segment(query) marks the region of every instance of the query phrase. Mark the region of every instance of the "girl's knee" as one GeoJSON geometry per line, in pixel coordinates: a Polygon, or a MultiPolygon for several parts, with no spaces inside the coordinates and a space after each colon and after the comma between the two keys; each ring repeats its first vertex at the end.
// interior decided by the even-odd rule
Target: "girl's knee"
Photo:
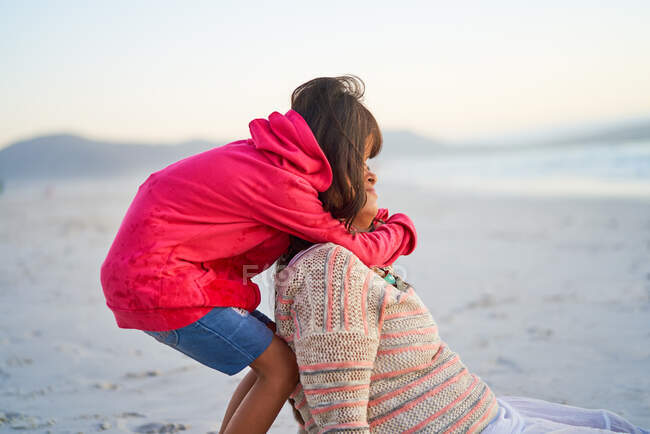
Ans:
{"type": "Polygon", "coordinates": [[[268,375],[289,385],[293,388],[299,382],[299,370],[296,362],[295,357],[284,357],[277,360],[277,364],[268,372],[268,375]]]}
{"type": "Polygon", "coordinates": [[[295,386],[299,378],[298,367],[296,362],[295,355],[285,342],[275,335],[269,346],[250,366],[260,378],[274,378],[295,386]]]}

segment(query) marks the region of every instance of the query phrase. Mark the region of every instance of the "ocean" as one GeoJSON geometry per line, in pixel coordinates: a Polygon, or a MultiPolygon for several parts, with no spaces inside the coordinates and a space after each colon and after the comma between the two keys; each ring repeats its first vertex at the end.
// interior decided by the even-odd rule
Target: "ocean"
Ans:
{"type": "Polygon", "coordinates": [[[375,169],[382,183],[416,186],[438,190],[456,190],[523,195],[598,196],[613,196],[650,197],[650,140],[615,144],[597,144],[494,150],[485,150],[478,152],[447,153],[433,156],[407,156],[389,159],[380,156],[376,164],[370,161],[371,168],[375,169]]]}

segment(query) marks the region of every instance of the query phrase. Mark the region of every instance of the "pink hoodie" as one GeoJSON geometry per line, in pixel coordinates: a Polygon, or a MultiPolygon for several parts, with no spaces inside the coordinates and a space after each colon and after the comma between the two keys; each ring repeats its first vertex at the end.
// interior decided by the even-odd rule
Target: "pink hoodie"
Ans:
{"type": "Polygon", "coordinates": [[[215,306],[241,307],[251,311],[260,303],[259,288],[249,279],[270,266],[289,246],[289,233],[314,242],[333,242],[352,250],[367,266],[392,264],[399,256],[411,253],[416,246],[416,233],[412,221],[404,214],[394,214],[374,232],[351,234],[345,230],[344,225],[323,209],[317,193],[327,190],[332,180],[331,167],[306,122],[297,112],[290,110],[284,115],[274,111],[267,119],[254,119],[249,125],[252,139],[233,142],[181,160],[150,175],[140,187],[123,220],[101,269],[101,281],[108,306],[113,312],[119,327],[158,331],[180,328],[194,322],[215,306]]]}

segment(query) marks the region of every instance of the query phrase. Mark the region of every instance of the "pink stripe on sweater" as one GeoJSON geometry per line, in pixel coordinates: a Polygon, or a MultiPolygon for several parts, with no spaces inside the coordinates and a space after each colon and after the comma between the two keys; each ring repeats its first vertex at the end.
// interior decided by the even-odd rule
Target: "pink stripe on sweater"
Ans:
{"type": "Polygon", "coordinates": [[[279,302],[281,304],[286,304],[288,305],[293,304],[293,300],[287,299],[285,299],[278,295],[277,298],[277,302],[279,302]]]}
{"type": "MultiPolygon", "coordinates": [[[[375,420],[371,423],[371,427],[379,425],[390,419],[395,417],[404,412],[409,410],[417,405],[424,400],[439,393],[443,389],[448,387],[458,381],[468,372],[464,367],[457,375],[447,380],[443,383],[421,396],[407,403],[407,404],[400,408],[387,414],[380,418],[375,420]]],[[[426,420],[434,420],[444,409],[438,412],[426,420]]],[[[424,425],[426,421],[419,423],[417,427],[424,425]]],[[[412,427],[409,432],[415,431],[416,427],[412,427]]],[[[445,407],[445,409],[454,403],[455,401],[445,407]]]]}
{"type": "Polygon", "coordinates": [[[367,423],[363,422],[348,422],[350,423],[345,423],[334,425],[329,425],[320,430],[319,433],[323,433],[327,431],[335,429],[337,430],[351,428],[363,427],[367,426],[367,423]]]}
{"type": "Polygon", "coordinates": [[[295,407],[298,410],[302,408],[303,406],[307,404],[307,398],[305,395],[299,404],[298,402],[295,407]]]}
{"type": "Polygon", "coordinates": [[[300,383],[298,383],[295,388],[293,392],[290,394],[289,398],[293,399],[299,394],[302,389],[302,384],[300,383]]]}
{"type": "Polygon", "coordinates": [[[429,345],[418,345],[403,347],[384,350],[378,351],[377,355],[388,355],[405,352],[411,351],[436,350],[441,346],[437,344],[431,344],[429,345]]]}
{"type": "Polygon", "coordinates": [[[288,315],[276,314],[275,316],[276,320],[290,320],[292,319],[290,315],[288,315]]]}
{"type": "Polygon", "coordinates": [[[442,350],[447,346],[443,343],[438,351],[434,356],[431,361],[425,363],[414,367],[407,368],[402,370],[385,372],[385,373],[375,375],[371,377],[371,381],[387,378],[423,369],[428,367],[435,363],[442,353],[442,350]]]}
{"type": "Polygon", "coordinates": [[[368,286],[371,279],[375,273],[374,271],[370,270],[366,275],[363,286],[362,293],[362,301],[361,299],[362,307],[362,318],[364,327],[365,335],[368,335],[367,310],[366,306],[368,286]]]}
{"type": "Polygon", "coordinates": [[[326,276],[327,292],[327,307],[327,321],[325,326],[327,331],[332,331],[332,321],[333,299],[333,273],[334,263],[337,255],[341,248],[338,245],[331,253],[327,269],[329,274],[326,276]]]}
{"type": "Polygon", "coordinates": [[[429,311],[425,308],[419,308],[414,310],[405,312],[400,312],[388,315],[387,314],[385,320],[399,318],[427,313],[429,311]]]}
{"type": "Polygon", "coordinates": [[[472,392],[474,388],[478,385],[478,378],[474,376],[474,380],[472,384],[460,395],[453,401],[417,425],[404,432],[409,433],[414,432],[418,430],[430,422],[438,417],[456,404],[463,399],[472,392]]]}
{"type": "Polygon", "coordinates": [[[434,334],[437,330],[437,326],[430,327],[421,329],[414,329],[396,333],[386,333],[381,335],[379,339],[396,338],[413,335],[430,334],[434,334]]]}
{"type": "Polygon", "coordinates": [[[340,403],[314,409],[310,409],[313,416],[319,414],[340,408],[357,407],[366,406],[368,402],[367,400],[361,400],[359,401],[355,401],[340,403]]]}
{"type": "Polygon", "coordinates": [[[299,369],[302,371],[313,371],[322,369],[333,368],[339,368],[352,367],[365,368],[374,366],[374,362],[370,361],[348,361],[342,362],[321,363],[310,365],[299,365],[299,369]]]}
{"type": "Polygon", "coordinates": [[[344,313],[344,320],[345,330],[349,332],[349,324],[348,320],[349,316],[348,311],[348,300],[349,282],[351,271],[352,271],[355,258],[354,256],[349,256],[350,258],[348,269],[347,268],[344,283],[344,307],[343,305],[344,313]]]}
{"type": "MultiPolygon", "coordinates": [[[[444,432],[447,433],[452,432],[460,425],[469,417],[478,410],[488,397],[488,393],[485,393],[479,402],[464,416],[460,419],[446,431],[444,432]]],[[[478,378],[474,381],[478,382],[478,378]]]]}
{"type": "Polygon", "coordinates": [[[445,369],[451,365],[455,364],[460,358],[456,355],[446,363],[440,366],[423,377],[418,380],[408,384],[401,388],[395,390],[376,399],[370,401],[368,406],[371,407],[379,404],[384,401],[392,398],[425,382],[445,369]]]}
{"type": "Polygon", "coordinates": [[[495,399],[491,404],[486,410],[485,414],[477,421],[476,421],[472,424],[468,430],[468,433],[471,433],[476,432],[477,427],[483,423],[490,414],[491,413],[493,408],[497,405],[497,401],[495,399]]]}
{"type": "Polygon", "coordinates": [[[291,308],[291,312],[294,322],[295,332],[294,334],[296,339],[299,339],[301,334],[296,312],[292,309],[291,308]]]}
{"type": "Polygon", "coordinates": [[[369,384],[360,384],[362,385],[344,386],[340,386],[325,388],[309,390],[304,391],[305,395],[311,395],[324,394],[345,391],[352,391],[364,389],[369,388],[369,384]]]}

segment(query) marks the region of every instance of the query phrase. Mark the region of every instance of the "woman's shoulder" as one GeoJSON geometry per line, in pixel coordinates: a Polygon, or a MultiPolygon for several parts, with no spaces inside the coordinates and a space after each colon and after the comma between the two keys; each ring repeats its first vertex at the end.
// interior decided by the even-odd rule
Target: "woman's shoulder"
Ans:
{"type": "Polygon", "coordinates": [[[358,260],[358,257],[351,251],[345,247],[332,242],[324,242],[315,244],[295,255],[287,265],[295,267],[306,266],[315,262],[320,263],[328,260],[334,253],[337,256],[342,255],[342,257],[349,257],[351,256],[358,260]]]}

